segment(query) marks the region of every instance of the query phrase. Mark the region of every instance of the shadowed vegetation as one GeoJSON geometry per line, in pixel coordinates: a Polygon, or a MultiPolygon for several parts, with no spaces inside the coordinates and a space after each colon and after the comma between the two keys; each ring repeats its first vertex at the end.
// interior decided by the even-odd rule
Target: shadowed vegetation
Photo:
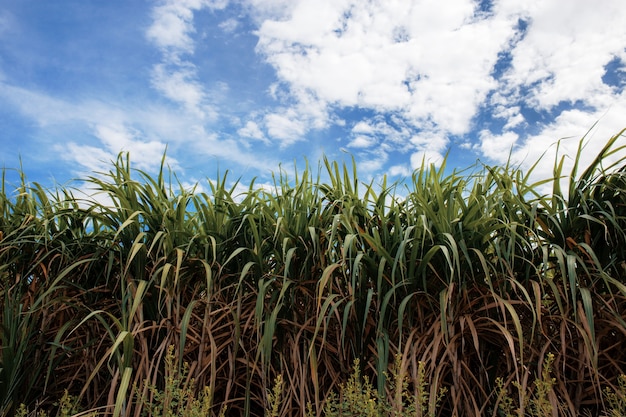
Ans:
{"type": "Polygon", "coordinates": [[[49,190],[22,177],[20,184],[10,185],[3,175],[0,211],[0,415],[13,415],[23,402],[31,409],[55,410],[54,402],[69,395],[80,409],[107,415],[139,416],[154,409],[154,397],[162,398],[170,376],[175,373],[185,395],[216,416],[227,406],[230,415],[304,416],[321,414],[342,386],[362,386],[350,377],[354,362],[360,364],[359,375],[366,376],[367,397],[388,405],[387,415],[495,416],[509,413],[533,415],[532,393],[541,392],[541,405],[560,415],[607,414],[612,402],[618,403],[626,359],[626,159],[608,163],[625,150],[623,131],[611,138],[591,165],[563,172],[563,159],[555,161],[554,178],[530,183],[530,174],[509,166],[477,166],[447,175],[445,167],[423,166],[403,185],[362,183],[355,169],[324,160],[317,175],[308,168],[291,178],[278,172],[272,189],[251,187],[238,196],[226,176],[208,184],[208,192],[188,191],[163,168],[156,177],[131,168],[129,157],[121,154],[109,172],[86,179],[102,203],[76,197],[72,188],[49,190]],[[539,192],[551,185],[552,193],[539,192]]]}

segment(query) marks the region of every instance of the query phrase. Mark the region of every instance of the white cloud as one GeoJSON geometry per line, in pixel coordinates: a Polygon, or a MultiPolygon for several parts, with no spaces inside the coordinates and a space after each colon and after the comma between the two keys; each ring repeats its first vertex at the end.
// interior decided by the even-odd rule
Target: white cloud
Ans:
{"type": "Polygon", "coordinates": [[[95,173],[102,173],[107,172],[110,168],[111,162],[115,160],[116,156],[109,151],[97,146],[83,145],[71,142],[62,146],[57,145],[56,150],[65,161],[69,161],[75,164],[74,172],[78,174],[85,174],[92,175],[95,173]]]}
{"type": "Polygon", "coordinates": [[[3,83],[0,83],[0,96],[4,99],[5,103],[11,104],[17,108],[20,113],[34,119],[39,126],[43,127],[52,124],[67,120],[69,118],[82,118],[82,109],[71,105],[63,101],[38,92],[15,86],[3,83]],[[70,113],[76,109],[77,113],[70,113]]]}
{"type": "Polygon", "coordinates": [[[392,116],[387,120],[381,116],[376,116],[371,118],[366,118],[359,121],[352,127],[348,147],[357,148],[374,152],[378,152],[382,150],[386,152],[393,151],[397,151],[401,153],[405,153],[412,148],[410,140],[414,133],[410,126],[401,118],[396,116],[392,116]]]}
{"type": "MultiPolygon", "coordinates": [[[[498,90],[512,94],[511,100],[523,99],[538,109],[551,109],[563,102],[575,102],[579,100],[594,105],[601,105],[592,98],[612,93],[611,88],[602,82],[605,65],[616,56],[624,56],[626,41],[626,27],[622,24],[626,18],[626,11],[620,1],[605,1],[600,8],[594,3],[581,0],[575,0],[565,3],[552,0],[550,1],[535,1],[525,10],[519,9],[518,13],[528,24],[525,35],[511,50],[512,60],[510,69],[506,73],[498,90]]],[[[499,3],[500,13],[512,13],[507,4],[499,3]]]]}
{"type": "MultiPolygon", "coordinates": [[[[73,142],[66,144],[57,144],[56,149],[63,158],[76,164],[89,173],[107,171],[111,161],[115,160],[120,152],[129,152],[134,166],[144,171],[154,172],[158,169],[166,149],[166,144],[155,140],[145,140],[140,137],[140,133],[121,125],[99,125],[94,128],[94,135],[99,139],[101,146],[84,145],[73,142]]],[[[167,164],[174,169],[179,168],[178,162],[171,157],[167,157],[167,164]]]]}
{"type": "Polygon", "coordinates": [[[607,64],[616,57],[623,58],[626,53],[626,28],[622,23],[626,18],[626,11],[620,1],[605,1],[600,8],[594,3],[578,0],[565,3],[553,0],[526,2],[526,9],[518,6],[514,11],[509,3],[497,3],[497,14],[518,14],[528,24],[524,36],[511,46],[511,65],[504,74],[490,102],[494,107],[494,115],[506,121],[501,132],[481,133],[481,152],[497,161],[501,161],[508,156],[507,145],[515,143],[512,158],[526,170],[541,157],[533,178],[551,178],[557,150],[556,142],[561,139],[558,150],[560,156],[565,156],[564,172],[569,173],[572,168],[580,139],[596,123],[595,127],[586,137],[586,147],[579,162],[583,167],[589,164],[610,137],[626,126],[623,116],[626,112],[624,92],[604,84],[602,79],[607,64]],[[555,114],[544,121],[527,120],[521,115],[520,105],[531,109],[555,114]],[[531,127],[535,133],[524,133],[525,127],[531,127]]]}
{"type": "Polygon", "coordinates": [[[394,165],[389,168],[387,172],[391,177],[406,177],[410,176],[413,170],[411,167],[406,164],[402,164],[398,165],[394,165]]]}
{"type": "MultiPolygon", "coordinates": [[[[616,102],[609,111],[604,113],[575,110],[565,111],[552,122],[543,127],[540,132],[522,139],[515,133],[508,131],[498,135],[487,132],[482,132],[480,145],[482,153],[497,163],[501,163],[509,160],[509,153],[513,144],[513,149],[510,155],[510,162],[526,171],[539,160],[532,174],[531,180],[547,179],[553,177],[554,160],[563,158],[563,174],[567,176],[572,170],[581,140],[584,138],[585,147],[579,158],[580,171],[584,169],[592,162],[609,139],[625,127],[623,116],[626,112],[626,97],[622,97],[620,102],[616,102]]],[[[621,158],[626,158],[626,148],[621,151],[612,155],[605,160],[605,167],[621,158]]],[[[543,187],[543,192],[550,192],[550,185],[543,187]]],[[[618,141],[618,146],[623,145],[624,141],[618,141]]]]}
{"type": "Polygon", "coordinates": [[[443,162],[446,149],[449,143],[449,138],[442,132],[429,131],[431,132],[423,132],[412,137],[410,141],[417,150],[416,152],[412,153],[410,159],[412,168],[417,169],[421,167],[424,160],[428,164],[432,164],[439,165],[443,162]]]}
{"type": "Polygon", "coordinates": [[[146,32],[147,38],[160,48],[169,54],[171,54],[170,59],[177,60],[180,54],[189,53],[193,53],[194,49],[194,42],[191,36],[195,31],[193,24],[194,12],[204,8],[217,9],[223,9],[228,4],[227,0],[222,1],[192,0],[168,0],[155,7],[152,12],[153,22],[146,32]]]}
{"type": "Polygon", "coordinates": [[[304,139],[304,136],[308,129],[305,123],[297,118],[296,112],[291,109],[287,109],[284,113],[272,113],[265,116],[265,124],[268,130],[268,134],[272,137],[280,140],[281,146],[287,146],[296,142],[304,139]]]}
{"type": "Polygon", "coordinates": [[[373,175],[383,169],[384,165],[388,160],[388,153],[380,151],[377,155],[368,157],[363,157],[360,161],[358,166],[360,175],[362,175],[364,180],[370,180],[376,175],[373,175]]]}
{"type": "Polygon", "coordinates": [[[505,163],[509,158],[513,151],[513,147],[519,139],[519,135],[510,131],[499,135],[495,135],[491,132],[487,130],[481,131],[479,136],[480,142],[478,146],[481,153],[492,160],[498,163],[505,163]]]}
{"type": "Polygon", "coordinates": [[[217,159],[217,161],[223,160],[228,161],[236,161],[241,167],[243,171],[250,169],[267,173],[279,166],[279,161],[271,156],[263,155],[258,152],[242,149],[239,142],[233,139],[223,138],[216,134],[204,132],[195,137],[193,141],[189,141],[186,151],[199,155],[217,159]]]}
{"type": "Polygon", "coordinates": [[[238,135],[243,136],[241,137],[248,138],[258,140],[268,144],[270,143],[261,129],[257,123],[253,121],[248,121],[243,127],[237,130],[238,135]]]}
{"type": "Polygon", "coordinates": [[[5,105],[11,105],[21,114],[33,120],[38,127],[42,128],[41,141],[46,145],[37,147],[33,152],[46,152],[38,158],[53,158],[71,162],[74,173],[81,175],[97,171],[107,171],[110,167],[110,161],[115,160],[120,151],[129,151],[134,166],[152,172],[157,169],[167,145],[167,163],[181,173],[187,166],[177,161],[190,155],[205,156],[228,162],[228,166],[234,162],[245,168],[268,172],[279,165],[279,161],[272,157],[259,158],[259,152],[252,152],[242,149],[238,141],[221,137],[216,133],[208,131],[201,119],[193,113],[172,111],[169,107],[151,103],[139,106],[128,103],[120,104],[97,101],[66,101],[41,93],[0,83],[0,97],[5,105]],[[55,137],[61,137],[68,140],[48,145],[55,137]],[[80,141],[69,139],[75,136],[72,132],[79,132],[80,141]]]}
{"type": "Polygon", "coordinates": [[[521,112],[521,107],[518,105],[511,105],[506,98],[502,97],[499,93],[495,93],[492,98],[491,103],[492,104],[491,111],[492,117],[505,120],[506,122],[503,128],[504,130],[511,129],[521,126],[526,121],[521,112]]]}
{"type": "Polygon", "coordinates": [[[239,21],[233,18],[230,18],[224,21],[223,21],[218,25],[220,29],[222,29],[225,33],[229,34],[234,32],[239,26],[239,21]]]}
{"type": "Polygon", "coordinates": [[[292,0],[246,0],[242,2],[244,7],[249,8],[250,17],[254,19],[258,24],[262,24],[266,20],[282,20],[288,17],[292,13],[293,8],[297,6],[297,2],[292,0]]]}
{"type": "MultiPolygon", "coordinates": [[[[496,85],[490,74],[500,51],[514,34],[515,19],[491,20],[474,18],[475,3],[469,0],[457,0],[443,8],[436,2],[372,1],[368,2],[327,0],[318,2],[298,1],[279,18],[264,20],[258,29],[259,41],[257,49],[276,70],[279,77],[295,98],[301,97],[303,90],[327,106],[369,108],[381,114],[395,114],[414,132],[437,125],[436,129],[460,135],[469,131],[472,118],[490,90],[496,85]]],[[[410,134],[404,134],[403,143],[410,146],[410,134]]]]}
{"type": "Polygon", "coordinates": [[[147,34],[148,39],[152,41],[159,47],[163,49],[172,49],[177,53],[185,52],[190,54],[194,49],[193,42],[189,34],[195,31],[192,24],[193,18],[193,10],[183,3],[170,2],[154,8],[153,15],[154,20],[152,26],[148,29],[147,34]]]}
{"type": "Polygon", "coordinates": [[[362,135],[358,135],[360,136],[357,136],[348,143],[348,147],[361,148],[369,148],[378,142],[377,141],[376,139],[370,136],[362,135]]]}
{"type": "MultiPolygon", "coordinates": [[[[270,7],[259,1],[248,0],[259,21],[257,50],[275,69],[281,82],[274,85],[274,97],[281,101],[295,100],[288,123],[278,116],[273,120],[274,130],[269,133],[283,139],[309,130],[306,107],[297,105],[301,97],[313,97],[322,109],[359,108],[397,119],[394,127],[369,120],[355,124],[347,146],[363,149],[380,141],[398,149],[402,147],[412,153],[412,167],[419,165],[423,156],[441,162],[451,136],[463,136],[475,128],[474,121],[480,110],[493,110],[493,117],[504,121],[501,131],[483,132],[480,144],[473,149],[500,161],[514,142],[518,153],[537,149],[541,153],[549,146],[547,137],[558,138],[554,133],[567,130],[565,120],[578,116],[576,129],[571,125],[571,134],[583,134],[615,100],[616,89],[603,84],[604,66],[615,57],[626,57],[626,25],[626,8],[617,0],[607,0],[602,7],[584,0],[575,0],[566,4],[556,0],[494,2],[489,13],[480,12],[474,0],[454,0],[442,8],[438,1],[326,0],[312,1],[272,1],[270,7]],[[553,123],[549,117],[543,122],[525,118],[521,107],[552,111],[562,103],[581,103],[586,110],[558,110],[561,116],[553,123]],[[503,74],[494,74],[495,65],[507,54],[511,56],[510,66],[503,74]],[[514,133],[531,127],[543,141],[514,133]]],[[[331,112],[321,112],[319,117],[331,117],[331,112]]],[[[619,130],[612,122],[609,129],[619,130]]],[[[290,138],[283,145],[294,143],[290,138]]]]}
{"type": "Polygon", "coordinates": [[[411,154],[410,160],[412,169],[420,169],[423,165],[428,166],[432,165],[438,166],[442,163],[444,158],[442,154],[438,152],[424,149],[425,150],[420,150],[411,154]]]}
{"type": "MultiPolygon", "coordinates": [[[[126,148],[133,151],[147,167],[170,139],[170,149],[183,149],[195,155],[215,157],[263,170],[278,164],[260,157],[264,146],[282,157],[288,148],[321,137],[311,131],[329,129],[330,141],[343,134],[337,142],[306,145],[307,153],[344,147],[356,152],[363,167],[401,176],[420,166],[423,158],[438,163],[451,145],[496,162],[505,161],[513,145],[513,157],[525,164],[532,162],[560,137],[580,136],[599,119],[583,158],[591,158],[608,137],[624,126],[626,96],[620,89],[602,83],[605,65],[617,56],[626,62],[626,10],[619,0],[604,0],[601,7],[585,0],[532,0],[492,1],[489,13],[478,12],[476,0],[449,0],[443,8],[439,0],[240,0],[225,14],[212,13],[229,5],[228,1],[190,0],[158,0],[150,5],[152,22],[143,34],[158,57],[147,64],[152,90],[119,101],[112,94],[98,100],[81,98],[97,92],[83,90],[67,101],[37,90],[13,87],[8,80],[0,82],[0,98],[37,123],[42,136],[65,130],[88,137],[82,145],[68,141],[67,157],[81,166],[90,167],[126,148]],[[203,37],[200,25],[208,21],[226,33],[237,31],[258,35],[256,53],[276,71],[240,76],[244,68],[222,69],[223,46],[207,43],[226,38],[239,54],[250,44],[235,44],[234,36],[203,37]],[[237,89],[253,85],[258,95],[237,96],[237,89]],[[155,92],[165,100],[142,101],[155,92]],[[248,31],[249,21],[259,25],[248,31]],[[225,20],[222,15],[237,17],[225,20]]],[[[0,11],[0,37],[8,37],[12,17],[0,11]]],[[[537,171],[551,175],[553,146],[537,171]]],[[[562,142],[561,152],[575,152],[576,139],[562,142]]],[[[232,56],[223,55],[230,66],[232,56]]],[[[241,63],[253,62],[248,56],[241,63]]],[[[119,88],[129,92],[128,84],[119,88]]]]}
{"type": "Polygon", "coordinates": [[[216,118],[216,111],[207,102],[207,95],[204,90],[203,86],[197,79],[195,67],[189,65],[170,67],[163,64],[154,65],[152,79],[152,85],[166,97],[173,101],[178,103],[201,119],[208,118],[216,118]]]}
{"type": "Polygon", "coordinates": [[[171,100],[182,105],[187,110],[193,113],[201,119],[210,118],[215,118],[217,113],[209,103],[209,97],[204,86],[198,80],[197,67],[188,58],[195,51],[195,42],[192,36],[196,31],[193,23],[194,13],[204,8],[219,9],[226,7],[228,1],[188,0],[169,0],[153,8],[153,22],[146,32],[146,37],[163,52],[162,62],[154,65],[152,73],[152,84],[155,89],[171,100]]]}
{"type": "MultiPolygon", "coordinates": [[[[107,148],[114,152],[118,153],[121,151],[128,152],[132,155],[134,164],[140,169],[151,171],[156,169],[160,164],[166,149],[166,144],[160,141],[154,140],[145,140],[141,138],[140,132],[118,125],[100,125],[95,128],[95,134],[107,148]]],[[[178,169],[178,162],[169,156],[167,159],[168,165],[174,169],[178,169]]]]}
{"type": "Polygon", "coordinates": [[[352,133],[357,134],[374,134],[376,131],[375,127],[371,124],[368,122],[363,120],[358,122],[357,122],[352,129],[352,133]]]}

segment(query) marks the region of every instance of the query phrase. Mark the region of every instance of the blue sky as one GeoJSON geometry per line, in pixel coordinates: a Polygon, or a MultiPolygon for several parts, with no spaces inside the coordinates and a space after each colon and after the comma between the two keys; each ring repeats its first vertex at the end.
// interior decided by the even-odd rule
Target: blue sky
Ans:
{"type": "Polygon", "coordinates": [[[524,167],[532,163],[544,152],[548,152],[536,175],[550,175],[556,140],[570,137],[559,148],[564,155],[573,154],[580,138],[590,130],[585,158],[590,159],[608,138],[626,126],[626,10],[621,0],[479,0],[389,0],[54,0],[4,0],[0,5],[0,167],[17,168],[21,164],[29,179],[50,186],[106,169],[120,151],[129,151],[135,167],[154,173],[167,147],[167,161],[183,182],[191,184],[230,170],[233,179],[257,177],[259,183],[268,182],[281,165],[290,173],[295,160],[302,167],[304,158],[316,167],[323,155],[333,160],[356,160],[364,182],[385,174],[392,180],[406,178],[425,159],[437,165],[449,151],[448,166],[464,168],[479,160],[492,164],[504,163],[510,156],[524,167]]]}

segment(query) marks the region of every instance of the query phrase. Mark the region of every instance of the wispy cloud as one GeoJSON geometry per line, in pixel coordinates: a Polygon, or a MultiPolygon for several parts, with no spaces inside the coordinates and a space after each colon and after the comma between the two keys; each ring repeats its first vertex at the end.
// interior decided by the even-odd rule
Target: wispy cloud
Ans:
{"type": "Polygon", "coordinates": [[[223,21],[218,25],[220,29],[222,29],[225,33],[229,34],[234,33],[239,26],[239,24],[238,20],[233,18],[229,18],[229,19],[223,21]]]}
{"type": "Polygon", "coordinates": [[[197,67],[190,59],[195,50],[195,41],[193,35],[196,31],[194,24],[194,13],[205,8],[214,10],[226,7],[228,1],[188,0],[168,0],[154,8],[152,12],[153,20],[152,25],[146,30],[146,36],[162,53],[162,61],[154,65],[152,75],[152,85],[167,98],[183,106],[186,110],[195,114],[201,119],[216,117],[216,110],[210,103],[210,99],[205,87],[199,80],[197,67]]]}
{"type": "Polygon", "coordinates": [[[213,10],[226,8],[228,0],[164,0],[152,10],[153,21],[146,33],[147,38],[150,40],[166,54],[166,60],[175,61],[179,60],[181,55],[186,54],[192,54],[195,49],[195,43],[191,35],[196,31],[193,23],[195,12],[204,8],[208,8],[213,10]]]}
{"type": "Polygon", "coordinates": [[[192,113],[200,119],[214,119],[218,116],[214,107],[208,103],[207,94],[202,84],[198,81],[196,68],[192,65],[188,63],[176,65],[170,65],[164,63],[156,64],[153,69],[152,80],[153,86],[166,97],[171,100],[182,105],[184,109],[192,113]]]}
{"type": "Polygon", "coordinates": [[[14,29],[15,25],[15,19],[12,14],[5,10],[0,10],[0,38],[10,33],[14,29]]]}
{"type": "MultiPolygon", "coordinates": [[[[119,152],[128,152],[132,157],[133,167],[149,172],[157,172],[168,145],[158,140],[150,140],[143,137],[141,132],[123,125],[108,124],[94,126],[94,134],[99,141],[98,145],[79,143],[72,141],[68,143],[57,143],[54,148],[62,158],[75,166],[74,172],[80,175],[90,174],[96,172],[107,172],[110,168],[111,161],[115,161],[119,152]]],[[[173,169],[181,169],[178,161],[172,157],[167,157],[167,165],[173,169]]]]}
{"type": "MultiPolygon", "coordinates": [[[[71,162],[74,173],[82,173],[102,169],[115,159],[119,152],[130,151],[137,166],[143,169],[152,170],[158,167],[167,144],[158,138],[167,136],[167,132],[171,130],[180,132],[185,122],[170,115],[163,109],[153,107],[140,110],[130,107],[118,107],[102,101],[92,100],[73,102],[51,97],[46,94],[11,86],[0,84],[0,95],[5,101],[20,108],[20,112],[35,121],[39,127],[47,132],[40,146],[34,147],[32,151],[36,153],[48,153],[52,150],[63,160],[71,162]],[[63,138],[59,132],[64,132],[66,136],[73,131],[85,132],[80,141],[63,138]],[[65,140],[59,141],[52,139],[59,136],[65,140]]],[[[177,167],[177,161],[173,158],[168,158],[168,163],[177,167]]]]}

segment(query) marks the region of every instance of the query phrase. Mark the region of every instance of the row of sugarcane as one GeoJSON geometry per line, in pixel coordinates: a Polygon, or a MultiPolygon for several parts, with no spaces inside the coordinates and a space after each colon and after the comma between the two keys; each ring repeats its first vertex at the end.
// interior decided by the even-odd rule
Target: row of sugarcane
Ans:
{"type": "Polygon", "coordinates": [[[163,164],[156,175],[132,169],[129,156],[122,153],[109,171],[83,179],[93,192],[85,197],[67,186],[50,190],[21,176],[13,186],[3,173],[0,201],[0,413],[13,416],[20,404],[52,410],[66,389],[84,409],[105,415],[141,416],[154,389],[168,384],[164,361],[171,346],[179,366],[198,389],[207,386],[214,415],[226,406],[231,414],[265,415],[271,390],[279,374],[284,382],[278,411],[281,417],[323,413],[325,400],[346,381],[356,359],[382,397],[399,398],[388,386],[389,370],[397,357],[410,393],[429,385],[419,415],[499,416],[503,398],[512,398],[522,414],[548,356],[553,357],[548,398],[559,415],[601,414],[608,407],[602,390],[618,388],[618,379],[626,370],[626,162],[623,131],[616,134],[587,168],[578,166],[585,145],[582,139],[573,170],[564,173],[564,159],[556,160],[553,178],[532,182],[533,169],[524,172],[510,164],[503,166],[476,165],[460,172],[424,164],[402,183],[360,182],[355,167],[323,159],[316,172],[308,166],[291,177],[282,170],[274,175],[273,186],[256,186],[253,180],[245,192],[226,175],[187,190],[163,164]]]}

